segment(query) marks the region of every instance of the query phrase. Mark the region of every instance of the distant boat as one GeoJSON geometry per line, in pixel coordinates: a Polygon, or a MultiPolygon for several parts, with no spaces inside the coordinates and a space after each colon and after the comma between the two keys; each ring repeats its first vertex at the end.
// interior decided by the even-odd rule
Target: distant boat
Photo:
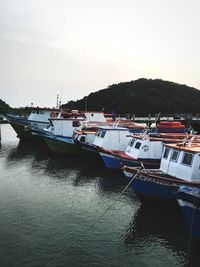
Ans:
{"type": "Polygon", "coordinates": [[[186,186],[181,186],[178,190],[175,195],[184,217],[188,231],[192,238],[195,239],[200,239],[200,188],[193,188],[186,186]]]}
{"type": "Polygon", "coordinates": [[[51,108],[46,108],[34,107],[31,113],[28,117],[28,118],[17,116],[5,113],[3,114],[4,116],[11,125],[17,134],[17,136],[21,139],[33,139],[34,137],[32,134],[32,128],[41,129],[43,129],[45,126],[50,125],[49,118],[53,116],[57,116],[59,113],[59,109],[51,108]]]}
{"type": "Polygon", "coordinates": [[[138,196],[142,202],[158,204],[176,204],[176,198],[173,192],[183,185],[191,187],[195,187],[200,188],[200,136],[195,136],[190,140],[177,144],[164,144],[165,148],[162,157],[161,162],[160,169],[153,169],[137,168],[125,166],[122,169],[125,175],[131,179],[134,177],[131,184],[132,184],[133,189],[138,196]]]}
{"type": "Polygon", "coordinates": [[[44,139],[50,149],[53,153],[60,154],[79,154],[81,151],[80,146],[76,145],[75,141],[73,139],[74,131],[80,131],[84,128],[88,128],[88,123],[94,127],[98,124],[106,124],[107,122],[104,116],[103,112],[92,112],[94,111],[78,112],[65,113],[61,112],[56,118],[51,118],[50,121],[52,127],[50,131],[46,129],[43,130],[41,135],[44,139]]]}

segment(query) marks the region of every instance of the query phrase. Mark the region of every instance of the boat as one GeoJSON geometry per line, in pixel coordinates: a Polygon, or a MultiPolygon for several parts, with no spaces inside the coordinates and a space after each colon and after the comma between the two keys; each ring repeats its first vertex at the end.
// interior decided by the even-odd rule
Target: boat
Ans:
{"type": "Polygon", "coordinates": [[[76,129],[81,129],[83,122],[86,120],[82,113],[75,112],[73,111],[69,113],[63,112],[62,112],[56,117],[50,119],[51,126],[52,127],[48,129],[44,129],[41,131],[36,133],[34,130],[34,134],[36,134],[40,136],[46,143],[52,153],[57,154],[70,154],[70,155],[79,153],[79,149],[75,144],[75,143],[72,139],[73,131],[76,129]]]}
{"type": "Polygon", "coordinates": [[[106,119],[104,116],[103,112],[88,112],[90,111],[83,112],[73,111],[70,113],[62,113],[55,118],[51,118],[50,121],[52,127],[50,131],[45,129],[41,132],[41,136],[45,141],[52,152],[58,154],[80,154],[81,150],[79,145],[78,147],[73,139],[74,131],[80,131],[84,128],[87,128],[90,123],[94,128],[96,124],[102,124],[106,123],[106,119]]]}
{"type": "Polygon", "coordinates": [[[132,135],[132,139],[129,142],[125,150],[123,151],[117,150],[113,150],[106,148],[100,148],[99,150],[102,158],[106,167],[110,169],[120,169],[124,165],[134,167],[140,166],[141,160],[146,168],[159,168],[164,145],[166,143],[176,143],[188,137],[186,131],[186,127],[178,122],[162,122],[157,125],[157,130],[153,132],[148,130],[143,133],[139,135],[132,135]]]}
{"type": "Polygon", "coordinates": [[[187,186],[181,186],[175,194],[176,198],[185,220],[188,231],[191,236],[192,240],[200,240],[200,188],[194,188],[187,186]]]}
{"type": "Polygon", "coordinates": [[[161,121],[160,123],[156,125],[157,132],[160,133],[187,133],[187,127],[186,129],[185,125],[181,124],[181,122],[177,121],[161,121]]]}
{"type": "Polygon", "coordinates": [[[59,109],[55,108],[47,108],[33,107],[31,114],[26,118],[26,117],[15,116],[10,114],[4,113],[3,114],[3,115],[13,128],[17,134],[17,137],[21,139],[31,139],[35,138],[32,133],[32,128],[38,129],[42,129],[46,126],[50,126],[49,118],[56,116],[59,114],[59,109]]]}
{"type": "Polygon", "coordinates": [[[122,167],[123,173],[132,180],[131,184],[134,191],[138,196],[142,202],[147,203],[153,203],[157,205],[162,205],[164,204],[169,205],[176,206],[176,200],[175,196],[173,192],[177,190],[181,186],[187,186],[200,188],[200,136],[193,136],[190,140],[186,140],[183,142],[175,144],[165,144],[159,169],[146,169],[141,162],[141,167],[130,167],[126,166],[122,167]]]}
{"type": "Polygon", "coordinates": [[[131,138],[130,133],[130,129],[121,127],[118,127],[118,125],[111,126],[107,125],[108,126],[97,126],[97,130],[93,140],[93,142],[86,142],[80,143],[82,149],[90,155],[95,157],[95,153],[96,154],[96,158],[101,159],[100,155],[99,153],[101,148],[104,148],[112,150],[117,150],[124,151],[127,146],[127,145],[131,138]]]}

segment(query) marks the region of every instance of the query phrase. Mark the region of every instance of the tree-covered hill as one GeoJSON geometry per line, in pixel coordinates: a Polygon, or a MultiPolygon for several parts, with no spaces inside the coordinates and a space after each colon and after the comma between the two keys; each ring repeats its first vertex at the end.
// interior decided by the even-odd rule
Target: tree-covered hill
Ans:
{"type": "Polygon", "coordinates": [[[5,102],[1,99],[0,100],[0,111],[7,112],[11,111],[11,107],[5,102]]]}
{"type": "Polygon", "coordinates": [[[9,106],[6,102],[1,99],[0,100],[0,114],[3,113],[9,113],[17,115],[29,115],[32,110],[32,108],[30,107],[25,107],[13,108],[9,106]]]}
{"type": "Polygon", "coordinates": [[[87,105],[87,110],[100,110],[104,109],[107,113],[113,110],[118,113],[134,113],[140,115],[145,115],[150,113],[154,114],[159,112],[164,113],[200,113],[200,91],[192,87],[158,79],[153,80],[141,78],[137,80],[133,81],[110,85],[108,88],[92,93],[85,97],[77,101],[70,101],[62,107],[74,109],[85,110],[87,105]]]}

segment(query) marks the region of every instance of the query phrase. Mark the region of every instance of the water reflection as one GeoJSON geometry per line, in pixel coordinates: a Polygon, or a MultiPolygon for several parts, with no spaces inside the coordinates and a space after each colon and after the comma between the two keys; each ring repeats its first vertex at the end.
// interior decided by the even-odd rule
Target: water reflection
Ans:
{"type": "MultiPolygon", "coordinates": [[[[140,255],[147,253],[148,247],[151,252],[152,256],[156,250],[161,254],[165,250],[176,258],[176,262],[180,264],[186,263],[188,259],[188,245],[189,239],[182,216],[179,210],[170,210],[164,209],[141,205],[141,206],[138,210],[134,215],[127,228],[122,236],[122,240],[126,249],[131,251],[137,249],[137,253],[142,254],[140,255]]],[[[191,252],[191,266],[197,266],[197,256],[198,258],[198,262],[200,258],[196,252],[197,247],[192,247],[191,252]]]]}
{"type": "Polygon", "coordinates": [[[113,192],[119,192],[123,188],[124,188],[127,183],[127,181],[121,173],[116,173],[108,172],[108,170],[102,166],[102,162],[98,161],[92,162],[81,156],[77,156],[76,158],[72,157],[53,157],[49,158],[45,171],[49,175],[57,179],[61,179],[68,174],[73,174],[73,178],[72,183],[74,187],[84,186],[90,183],[95,183],[98,188],[99,192],[104,191],[113,192]]]}
{"type": "Polygon", "coordinates": [[[20,140],[18,144],[13,148],[10,149],[9,152],[7,159],[10,160],[19,160],[24,158],[28,156],[37,157],[47,156],[48,154],[48,152],[36,142],[26,141],[22,141],[20,140]]]}
{"type": "MultiPolygon", "coordinates": [[[[37,143],[29,142],[19,142],[10,135],[9,140],[5,140],[0,144],[1,184],[0,191],[1,201],[1,234],[3,242],[0,260],[1,266],[6,266],[6,258],[11,267],[16,265],[16,259],[26,259],[26,263],[17,266],[26,266],[31,265],[40,266],[44,259],[51,259],[50,255],[54,255],[65,248],[67,244],[75,244],[73,252],[65,255],[67,264],[59,266],[80,266],[80,259],[84,259],[85,263],[81,266],[186,266],[186,257],[188,242],[188,235],[180,212],[152,208],[143,206],[130,188],[126,191],[125,196],[120,194],[128,182],[122,174],[109,172],[104,168],[101,162],[92,162],[85,157],[60,157],[47,154],[37,143]],[[92,231],[88,232],[88,226],[103,214],[114,202],[115,204],[98,223],[92,231]],[[8,252],[13,250],[13,256],[8,252]],[[41,244],[46,244],[41,249],[41,244]],[[94,259],[98,259],[93,265],[94,259]]],[[[199,250],[191,250],[191,266],[199,266],[199,250]]]]}
{"type": "Polygon", "coordinates": [[[47,176],[56,180],[65,180],[68,176],[68,179],[72,179],[72,185],[75,187],[83,186],[89,183],[95,183],[95,185],[98,189],[100,193],[111,192],[121,192],[128,182],[126,178],[120,173],[115,172],[113,173],[108,171],[103,165],[101,161],[93,161],[80,155],[75,157],[65,156],[55,156],[50,154],[36,143],[28,141],[20,141],[13,149],[12,145],[9,150],[7,150],[6,160],[7,166],[19,164],[23,161],[31,164],[31,169],[35,172],[39,172],[43,171],[47,176]]]}

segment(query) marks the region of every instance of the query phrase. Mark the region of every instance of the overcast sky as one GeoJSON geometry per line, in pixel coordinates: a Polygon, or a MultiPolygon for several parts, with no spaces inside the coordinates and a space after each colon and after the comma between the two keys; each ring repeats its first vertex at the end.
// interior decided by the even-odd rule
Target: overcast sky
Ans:
{"type": "Polygon", "coordinates": [[[0,0],[0,97],[13,107],[26,106],[33,102],[35,106],[55,106],[58,92],[63,103],[72,100],[77,100],[90,93],[105,88],[111,84],[143,78],[158,78],[192,86],[200,89],[200,0],[195,0],[0,0]]]}

